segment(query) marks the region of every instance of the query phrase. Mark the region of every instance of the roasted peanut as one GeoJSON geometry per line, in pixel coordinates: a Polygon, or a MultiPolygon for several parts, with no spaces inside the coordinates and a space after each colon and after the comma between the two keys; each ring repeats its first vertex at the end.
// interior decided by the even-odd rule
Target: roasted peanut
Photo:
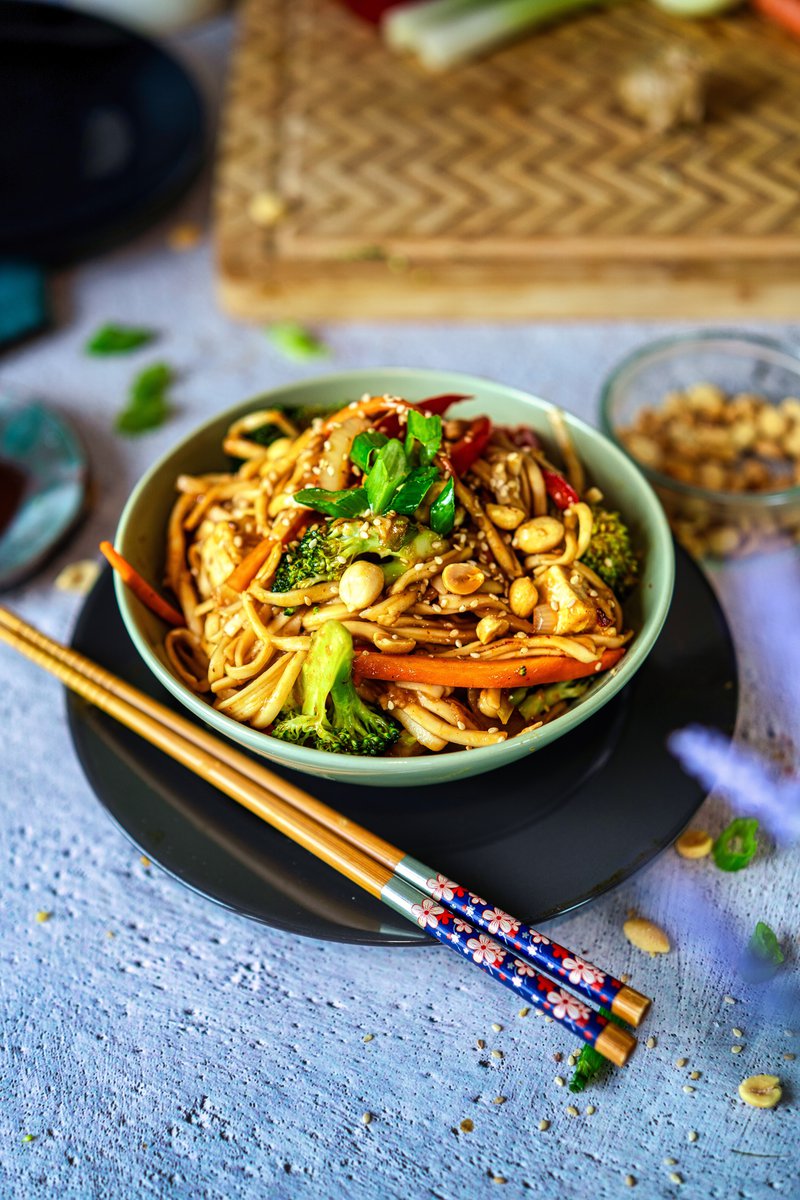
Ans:
{"type": "Polygon", "coordinates": [[[383,631],[374,635],[374,646],[383,653],[407,654],[412,652],[416,646],[416,642],[413,638],[396,636],[383,631]]]}
{"type": "Polygon", "coordinates": [[[478,638],[481,643],[486,644],[507,632],[509,628],[508,622],[502,618],[492,615],[487,615],[480,620],[476,627],[476,633],[478,638]]]}
{"type": "Polygon", "coordinates": [[[738,1088],[739,1097],[748,1105],[759,1108],[772,1108],[780,1101],[782,1094],[779,1077],[763,1074],[749,1077],[741,1082],[738,1088]]]}
{"type": "Polygon", "coordinates": [[[554,548],[562,542],[564,535],[564,528],[560,521],[552,517],[546,516],[540,516],[528,521],[518,527],[514,535],[513,542],[514,547],[522,550],[524,554],[535,554],[545,552],[554,548]]]}
{"type": "Polygon", "coordinates": [[[478,590],[484,582],[485,578],[484,572],[476,565],[471,563],[449,563],[442,572],[442,580],[446,590],[456,595],[468,595],[478,590]]]}
{"type": "Polygon", "coordinates": [[[624,923],[623,930],[627,939],[637,948],[653,956],[657,954],[668,953],[671,947],[668,936],[662,929],[647,919],[634,917],[624,923]]]}
{"type": "Polygon", "coordinates": [[[526,576],[520,576],[511,583],[508,596],[510,608],[515,615],[521,618],[529,617],[538,603],[538,590],[530,578],[526,576]]]}
{"type": "Polygon", "coordinates": [[[356,611],[367,607],[377,599],[384,587],[384,578],[382,570],[377,564],[366,561],[357,561],[349,565],[343,573],[339,582],[339,592],[340,598],[350,611],[356,611]]]}
{"type": "Polygon", "coordinates": [[[485,510],[488,517],[496,527],[508,531],[516,529],[526,517],[523,510],[511,505],[488,503],[485,510]]]}

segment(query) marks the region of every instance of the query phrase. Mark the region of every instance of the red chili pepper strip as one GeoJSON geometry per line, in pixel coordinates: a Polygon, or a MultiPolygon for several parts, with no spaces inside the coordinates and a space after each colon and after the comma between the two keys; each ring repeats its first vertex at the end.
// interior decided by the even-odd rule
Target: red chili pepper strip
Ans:
{"type": "Polygon", "coordinates": [[[571,485],[559,474],[542,467],[541,469],[546,491],[559,509],[564,510],[579,502],[579,495],[571,485]]]}
{"type": "Polygon", "coordinates": [[[763,15],[797,37],[800,37],[800,0],[753,0],[754,7],[763,15]]]}
{"type": "Polygon", "coordinates": [[[473,421],[470,428],[462,438],[452,446],[449,455],[454,473],[458,476],[463,476],[480,456],[491,438],[492,430],[492,422],[488,417],[484,416],[473,421]]]}
{"type": "Polygon", "coordinates": [[[566,656],[554,657],[531,656],[523,658],[484,661],[418,655],[393,655],[367,651],[355,656],[353,666],[355,680],[374,679],[404,682],[412,682],[453,687],[496,688],[530,687],[595,675],[612,668],[624,654],[623,649],[605,650],[601,658],[594,662],[585,663],[566,656]]]}
{"type": "Polygon", "coordinates": [[[415,403],[414,407],[430,415],[432,414],[444,416],[451,405],[455,403],[473,398],[472,396],[464,394],[444,394],[431,397],[415,403]]]}

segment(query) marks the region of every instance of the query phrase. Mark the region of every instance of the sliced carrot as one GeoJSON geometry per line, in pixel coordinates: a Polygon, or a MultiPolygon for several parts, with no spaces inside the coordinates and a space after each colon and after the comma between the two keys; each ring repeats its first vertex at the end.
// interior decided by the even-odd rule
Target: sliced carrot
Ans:
{"type": "Polygon", "coordinates": [[[781,26],[796,37],[800,37],[800,0],[753,0],[754,7],[764,16],[781,26]]]}
{"type": "Polygon", "coordinates": [[[307,510],[299,510],[279,536],[268,535],[257,544],[234,569],[225,581],[226,586],[237,592],[242,592],[247,588],[267,559],[274,547],[278,544],[287,545],[314,515],[307,510]]]}
{"type": "Polygon", "coordinates": [[[353,666],[356,679],[374,679],[468,688],[515,688],[547,684],[594,675],[613,667],[625,653],[623,649],[605,650],[598,661],[586,663],[567,657],[532,657],[486,661],[417,655],[392,655],[370,652],[356,655],[353,666]]]}
{"type": "Polygon", "coordinates": [[[387,412],[399,413],[414,407],[408,402],[399,398],[380,396],[370,396],[362,400],[350,404],[327,417],[323,428],[327,430],[333,426],[353,416],[373,416],[378,413],[387,412]]]}
{"type": "Polygon", "coordinates": [[[177,627],[186,626],[186,620],[179,611],[160,596],[154,589],[113,547],[109,541],[101,541],[99,548],[101,552],[112,567],[141,602],[163,620],[177,627]]]}

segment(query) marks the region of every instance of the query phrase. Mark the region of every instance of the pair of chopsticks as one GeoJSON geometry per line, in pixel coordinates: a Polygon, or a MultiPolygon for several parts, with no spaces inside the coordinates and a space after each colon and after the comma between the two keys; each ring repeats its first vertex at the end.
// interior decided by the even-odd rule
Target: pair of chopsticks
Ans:
{"type": "Polygon", "coordinates": [[[0,639],[57,678],[73,691],[205,780],[438,940],[458,952],[617,1065],[623,1066],[637,1044],[632,1034],[590,1007],[599,1003],[628,1024],[638,1026],[650,1006],[650,999],[513,917],[349,819],[75,651],[51,639],[0,606],[0,639]]]}

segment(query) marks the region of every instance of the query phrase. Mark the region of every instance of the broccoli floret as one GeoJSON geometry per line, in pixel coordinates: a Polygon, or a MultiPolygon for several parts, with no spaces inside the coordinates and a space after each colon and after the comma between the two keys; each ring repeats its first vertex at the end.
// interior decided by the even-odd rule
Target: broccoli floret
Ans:
{"type": "Polygon", "coordinates": [[[352,680],[353,642],[349,631],[338,621],[328,621],[313,635],[310,650],[301,674],[302,703],[300,710],[290,710],[272,729],[273,736],[295,743],[308,743],[320,750],[361,755],[376,756],[386,753],[398,739],[400,729],[393,721],[368,707],[358,694],[352,680]]]}
{"type": "Polygon", "coordinates": [[[579,679],[580,680],[565,681],[538,688],[530,692],[518,706],[519,711],[526,721],[535,720],[551,709],[559,702],[576,699],[583,695],[587,689],[591,680],[579,679]]]}
{"type": "Polygon", "coordinates": [[[338,518],[310,528],[295,548],[287,551],[282,557],[273,585],[275,592],[284,592],[339,578],[347,565],[357,557],[372,555],[389,560],[385,568],[387,582],[391,582],[416,562],[444,552],[448,544],[427,528],[417,526],[406,517],[394,516],[380,516],[367,518],[338,518]]]}
{"type": "Polygon", "coordinates": [[[611,512],[599,507],[593,507],[594,525],[589,545],[581,561],[598,575],[618,597],[624,596],[635,585],[638,574],[639,564],[631,543],[629,530],[617,512],[611,512]]]}

